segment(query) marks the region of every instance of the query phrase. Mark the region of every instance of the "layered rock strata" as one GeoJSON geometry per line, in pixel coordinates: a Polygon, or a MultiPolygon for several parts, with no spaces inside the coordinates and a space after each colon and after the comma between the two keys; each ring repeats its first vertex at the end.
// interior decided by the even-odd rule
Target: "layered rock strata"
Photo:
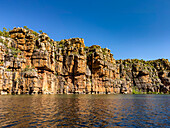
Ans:
{"type": "Polygon", "coordinates": [[[50,39],[48,35],[44,33],[39,34],[31,29],[15,28],[8,32],[8,37],[1,34],[0,39],[0,93],[3,94],[55,94],[71,93],[86,94],[99,94],[122,93],[129,93],[129,94],[137,92],[146,93],[169,93],[170,87],[170,63],[167,59],[163,59],[148,61],[134,59],[120,60],[115,60],[109,49],[94,45],[89,47],[85,47],[84,40],[80,38],[74,38],[57,41],[50,39]]]}

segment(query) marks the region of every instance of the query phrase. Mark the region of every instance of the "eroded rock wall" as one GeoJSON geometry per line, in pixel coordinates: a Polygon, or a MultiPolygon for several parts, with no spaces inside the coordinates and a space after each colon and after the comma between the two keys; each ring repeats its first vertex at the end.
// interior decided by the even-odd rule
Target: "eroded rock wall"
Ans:
{"type": "Polygon", "coordinates": [[[19,28],[15,28],[9,32],[9,37],[0,36],[0,94],[37,94],[41,93],[46,94],[68,93],[89,94],[99,94],[122,93],[134,93],[138,92],[145,93],[169,93],[170,87],[170,62],[166,59],[162,59],[150,61],[139,60],[135,59],[119,60],[115,60],[109,49],[101,47],[97,45],[93,45],[89,47],[85,47],[84,40],[80,38],[67,39],[59,41],[55,41],[49,38],[49,36],[45,33],[40,34],[32,30],[28,29],[19,28]]]}

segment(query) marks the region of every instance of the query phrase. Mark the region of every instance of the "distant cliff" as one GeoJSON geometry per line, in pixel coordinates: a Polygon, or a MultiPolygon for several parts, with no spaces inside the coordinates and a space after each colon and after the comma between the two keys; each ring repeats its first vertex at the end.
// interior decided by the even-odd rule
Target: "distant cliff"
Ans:
{"type": "Polygon", "coordinates": [[[84,40],[80,38],[65,39],[60,41],[55,41],[46,34],[41,31],[38,33],[25,27],[23,28],[15,28],[12,30],[8,31],[4,28],[4,32],[0,32],[0,94],[31,94],[40,93],[47,94],[68,93],[91,94],[101,94],[124,93],[169,93],[170,89],[170,62],[166,59],[162,59],[150,61],[139,60],[137,59],[115,60],[109,49],[94,45],[89,47],[85,47],[84,40]]]}

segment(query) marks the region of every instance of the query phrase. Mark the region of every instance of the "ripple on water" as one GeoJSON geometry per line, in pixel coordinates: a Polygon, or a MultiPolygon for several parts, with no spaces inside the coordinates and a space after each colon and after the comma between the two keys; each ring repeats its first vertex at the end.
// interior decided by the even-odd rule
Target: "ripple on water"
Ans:
{"type": "Polygon", "coordinates": [[[59,126],[86,127],[112,127],[116,126],[127,127],[170,127],[170,115],[169,101],[170,95],[46,95],[30,96],[24,95],[22,96],[0,96],[0,126],[3,127],[55,127],[59,126]]]}

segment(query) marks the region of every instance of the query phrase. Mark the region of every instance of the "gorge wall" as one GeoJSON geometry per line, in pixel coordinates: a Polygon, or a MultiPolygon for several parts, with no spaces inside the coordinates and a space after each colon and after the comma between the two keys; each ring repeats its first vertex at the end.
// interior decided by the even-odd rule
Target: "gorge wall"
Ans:
{"type": "Polygon", "coordinates": [[[37,94],[35,93],[51,94],[75,93],[82,94],[97,94],[120,93],[134,93],[138,92],[143,93],[169,93],[170,89],[170,62],[166,59],[162,59],[147,61],[135,59],[115,60],[109,49],[101,47],[97,45],[93,45],[89,47],[85,47],[84,40],[80,38],[65,39],[60,41],[55,41],[49,38],[48,34],[42,33],[38,33],[30,29],[18,28],[14,28],[13,30],[1,32],[0,41],[0,94],[37,94]]]}

